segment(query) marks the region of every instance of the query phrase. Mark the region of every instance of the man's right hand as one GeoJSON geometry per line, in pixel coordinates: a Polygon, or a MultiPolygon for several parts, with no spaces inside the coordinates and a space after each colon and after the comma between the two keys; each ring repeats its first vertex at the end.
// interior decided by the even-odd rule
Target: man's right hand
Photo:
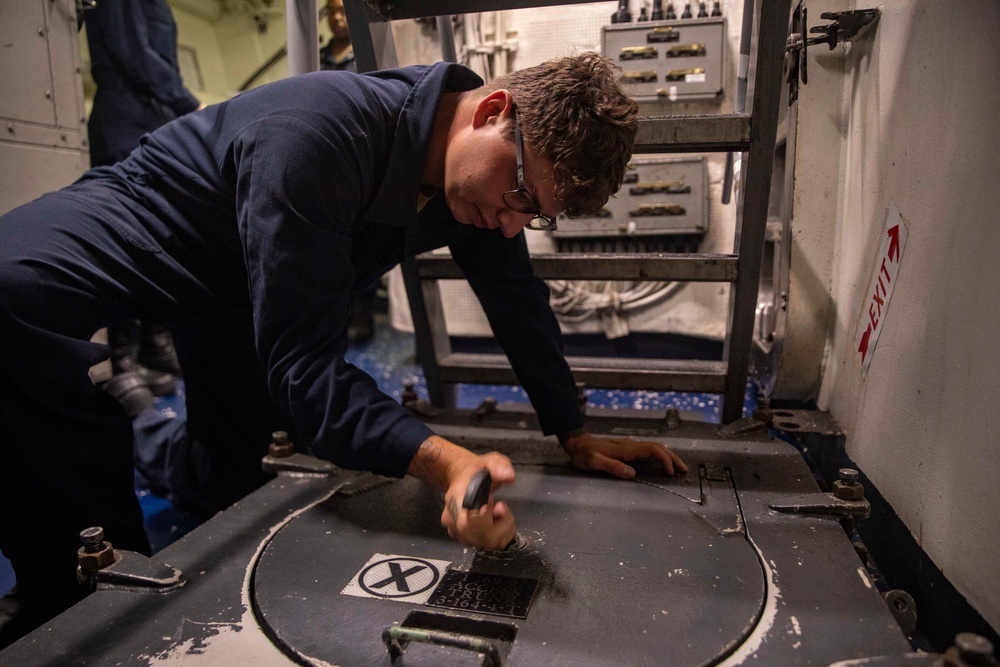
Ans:
{"type": "Polygon", "coordinates": [[[479,456],[438,436],[432,436],[423,442],[410,464],[408,473],[443,491],[445,495],[445,507],[441,516],[441,523],[451,537],[462,544],[479,548],[495,550],[504,548],[514,539],[515,531],[514,517],[506,503],[494,501],[493,492],[501,486],[515,482],[514,468],[507,457],[495,452],[479,456]],[[474,473],[484,468],[490,473],[492,484],[488,502],[480,508],[466,510],[461,504],[474,473]]]}

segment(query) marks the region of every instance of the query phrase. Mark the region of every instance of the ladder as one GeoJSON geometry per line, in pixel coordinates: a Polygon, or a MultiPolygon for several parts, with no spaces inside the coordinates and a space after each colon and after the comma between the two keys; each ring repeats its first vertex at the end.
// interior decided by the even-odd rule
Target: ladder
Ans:
{"type": "MultiPolygon", "coordinates": [[[[751,350],[767,217],[791,0],[746,0],[754,3],[754,37],[749,66],[748,112],[727,114],[640,116],[634,153],[742,152],[742,184],[738,193],[735,254],[703,253],[681,254],[664,253],[532,254],[534,272],[542,279],[717,282],[730,284],[730,299],[722,361],[619,358],[566,357],[576,380],[588,387],[710,393],[723,395],[721,422],[729,423],[741,418],[751,350]]],[[[418,362],[424,369],[430,402],[437,407],[454,406],[454,388],[457,383],[517,385],[518,381],[504,355],[454,353],[447,333],[437,280],[465,278],[449,256],[426,254],[410,259],[402,267],[415,330],[418,362]]],[[[345,0],[345,8],[359,71],[391,68],[398,65],[389,21],[393,20],[438,17],[469,12],[470,6],[466,0],[345,0]]],[[[478,12],[573,4],[580,0],[484,0],[475,4],[478,12]]]]}

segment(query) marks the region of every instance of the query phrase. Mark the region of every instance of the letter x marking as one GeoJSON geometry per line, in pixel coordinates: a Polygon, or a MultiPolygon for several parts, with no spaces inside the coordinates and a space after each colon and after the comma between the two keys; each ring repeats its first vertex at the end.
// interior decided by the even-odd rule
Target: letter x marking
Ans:
{"type": "Polygon", "coordinates": [[[389,562],[388,564],[390,569],[391,575],[387,578],[371,585],[372,588],[381,588],[386,586],[391,583],[395,582],[397,589],[401,592],[410,592],[410,589],[406,581],[407,577],[421,570],[426,569],[426,566],[416,565],[403,572],[398,562],[389,562]]]}

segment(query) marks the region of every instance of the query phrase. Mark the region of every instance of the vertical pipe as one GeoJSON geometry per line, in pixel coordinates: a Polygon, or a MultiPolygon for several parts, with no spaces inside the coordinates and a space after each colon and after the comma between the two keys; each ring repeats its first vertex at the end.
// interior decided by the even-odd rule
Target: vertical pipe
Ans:
{"type": "Polygon", "coordinates": [[[446,62],[457,62],[454,30],[451,15],[442,15],[436,17],[436,24],[441,46],[442,60],[446,62]]]}
{"type": "MultiPolygon", "coordinates": [[[[754,0],[744,0],[737,79],[737,92],[735,104],[735,113],[745,113],[747,96],[749,73],[749,65],[753,25],[754,7],[754,0]]],[[[722,194],[722,204],[729,204],[733,180],[735,156],[734,152],[729,152],[727,156],[722,194]]]]}
{"type": "Polygon", "coordinates": [[[315,0],[286,0],[288,56],[288,69],[291,76],[319,70],[319,54],[318,13],[315,0]]]}
{"type": "Polygon", "coordinates": [[[737,82],[737,96],[734,110],[738,113],[744,113],[746,110],[747,92],[749,76],[749,66],[752,38],[754,11],[754,0],[744,0],[737,82]]]}
{"type": "Polygon", "coordinates": [[[494,78],[507,74],[509,67],[507,51],[503,47],[506,38],[507,28],[506,14],[502,11],[496,11],[494,14],[494,41],[495,47],[493,51],[493,74],[494,78]]]}

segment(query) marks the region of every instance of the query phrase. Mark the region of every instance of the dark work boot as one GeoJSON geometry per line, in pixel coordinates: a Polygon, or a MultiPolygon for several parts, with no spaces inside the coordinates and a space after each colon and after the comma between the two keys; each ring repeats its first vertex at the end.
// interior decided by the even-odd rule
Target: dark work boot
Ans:
{"type": "Polygon", "coordinates": [[[176,377],[169,373],[151,369],[141,364],[137,359],[140,337],[140,325],[133,321],[129,321],[109,326],[109,341],[112,349],[111,354],[111,362],[114,375],[125,373],[135,373],[141,376],[148,385],[154,396],[166,396],[174,394],[176,390],[176,377]]]}
{"type": "Polygon", "coordinates": [[[146,409],[155,407],[155,401],[154,396],[149,386],[140,374],[133,372],[128,372],[115,375],[102,385],[103,389],[119,401],[125,408],[131,419],[135,419],[140,413],[146,409]]]}
{"type": "Polygon", "coordinates": [[[141,334],[137,359],[139,363],[151,370],[169,374],[179,377],[183,376],[181,370],[170,333],[159,325],[143,323],[141,327],[141,334]]]}
{"type": "Polygon", "coordinates": [[[142,365],[124,349],[113,347],[111,359],[114,377],[125,374],[133,374],[139,376],[147,387],[151,391],[153,396],[167,396],[172,395],[176,392],[177,380],[173,375],[152,370],[142,365]]]}

